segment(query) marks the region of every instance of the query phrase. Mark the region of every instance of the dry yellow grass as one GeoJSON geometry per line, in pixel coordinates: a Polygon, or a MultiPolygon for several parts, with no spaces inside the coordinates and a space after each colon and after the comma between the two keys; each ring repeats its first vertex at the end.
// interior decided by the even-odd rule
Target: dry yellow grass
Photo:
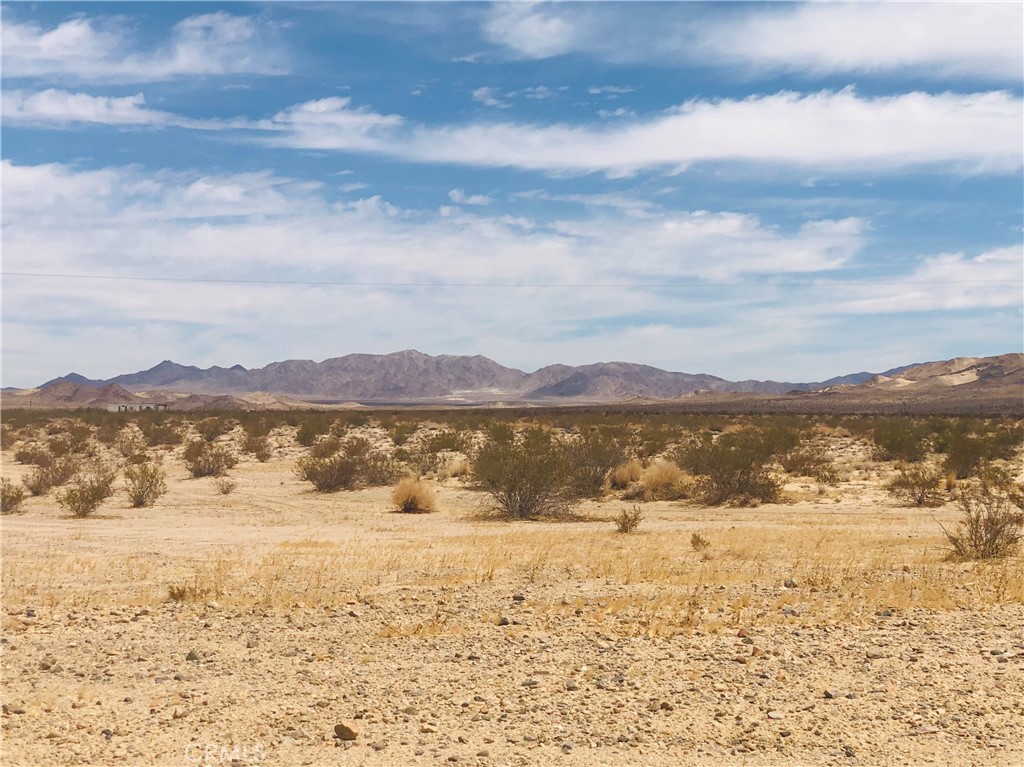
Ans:
{"type": "Polygon", "coordinates": [[[399,512],[406,513],[428,513],[436,511],[436,496],[432,488],[425,481],[412,477],[407,477],[400,480],[392,492],[392,501],[399,512]]]}

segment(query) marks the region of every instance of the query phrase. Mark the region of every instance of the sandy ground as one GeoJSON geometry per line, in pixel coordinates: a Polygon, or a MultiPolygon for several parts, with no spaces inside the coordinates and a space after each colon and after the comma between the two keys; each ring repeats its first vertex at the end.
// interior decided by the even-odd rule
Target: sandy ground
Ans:
{"type": "MultiPolygon", "coordinates": [[[[788,502],[751,509],[706,509],[683,502],[647,504],[639,534],[618,535],[609,520],[627,504],[614,499],[582,506],[587,520],[562,524],[482,522],[472,516],[479,497],[452,479],[438,485],[440,511],[429,516],[392,514],[386,488],[318,496],[291,474],[292,458],[282,453],[265,465],[246,458],[231,474],[240,483],[234,493],[221,496],[210,479],[190,480],[178,461],[168,461],[170,492],[152,509],[130,509],[122,490],[89,519],[72,519],[49,497],[28,499],[21,514],[3,517],[3,765],[430,765],[1024,765],[1024,563],[1019,557],[992,565],[946,562],[938,523],[956,518],[952,503],[933,512],[900,507],[878,488],[887,470],[847,448],[848,482],[820,489],[810,480],[787,485],[788,502]],[[695,531],[711,542],[706,553],[691,548],[695,531]],[[357,732],[354,741],[334,737],[339,723],[357,732]]],[[[27,470],[4,453],[3,476],[16,479],[27,470]]]]}

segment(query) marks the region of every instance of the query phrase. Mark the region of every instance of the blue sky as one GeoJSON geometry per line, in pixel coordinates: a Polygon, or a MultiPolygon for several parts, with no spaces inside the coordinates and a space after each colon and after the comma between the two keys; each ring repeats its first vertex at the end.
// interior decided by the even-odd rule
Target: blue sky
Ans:
{"type": "Polygon", "coordinates": [[[517,368],[623,360],[732,378],[809,380],[933,359],[1023,350],[1024,12],[1020,3],[762,4],[730,3],[386,3],[11,3],[3,5],[3,385],[30,386],[72,370],[97,378],[146,368],[166,358],[187,364],[260,366],[275,360],[416,349],[433,354],[483,354],[517,368]]]}

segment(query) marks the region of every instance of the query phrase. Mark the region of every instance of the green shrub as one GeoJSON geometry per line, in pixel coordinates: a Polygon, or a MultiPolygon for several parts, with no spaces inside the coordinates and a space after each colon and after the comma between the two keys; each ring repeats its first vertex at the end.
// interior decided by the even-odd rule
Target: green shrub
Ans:
{"type": "Polygon", "coordinates": [[[259,462],[264,463],[270,460],[272,453],[271,447],[268,439],[265,435],[261,436],[246,433],[242,443],[242,448],[243,452],[253,455],[259,462]]]}
{"type": "Polygon", "coordinates": [[[323,418],[307,418],[302,421],[299,426],[296,433],[296,440],[301,446],[308,447],[312,446],[319,436],[328,432],[329,428],[328,422],[323,418]]]}
{"type": "Polygon", "coordinates": [[[187,445],[183,453],[184,466],[194,478],[213,476],[218,477],[224,475],[228,469],[233,468],[237,463],[237,459],[231,451],[224,447],[216,445],[203,439],[196,439],[187,445]]]}
{"type": "Polygon", "coordinates": [[[339,453],[326,457],[305,456],[298,461],[295,474],[301,479],[312,483],[316,490],[320,492],[334,492],[354,489],[359,481],[359,475],[355,460],[343,453],[339,453]]]}
{"type": "Polygon", "coordinates": [[[52,488],[64,485],[80,470],[79,460],[71,456],[52,460],[47,466],[39,466],[22,480],[23,484],[33,496],[39,496],[46,495],[52,488]]]}
{"type": "Polygon", "coordinates": [[[886,485],[886,490],[893,496],[907,504],[918,506],[938,506],[943,504],[944,498],[941,487],[945,480],[945,472],[940,468],[931,468],[924,466],[900,466],[896,477],[886,485]]]}
{"type": "Polygon", "coordinates": [[[501,517],[515,519],[557,518],[569,516],[574,497],[568,486],[565,453],[549,434],[538,429],[529,429],[518,439],[506,442],[490,439],[477,451],[472,464],[472,474],[476,483],[490,498],[484,510],[501,517]]]}
{"type": "Polygon", "coordinates": [[[15,451],[14,457],[17,462],[27,465],[34,465],[42,467],[48,466],[53,462],[54,456],[47,448],[35,445],[27,445],[15,451]]]}
{"type": "Polygon", "coordinates": [[[929,451],[928,431],[923,425],[905,418],[876,419],[872,436],[875,446],[874,454],[876,459],[886,461],[921,462],[929,451]]]}
{"type": "Polygon", "coordinates": [[[962,559],[979,560],[1006,557],[1018,549],[1024,527],[1024,488],[1013,481],[1008,472],[989,467],[980,473],[979,479],[968,484],[960,490],[957,501],[962,513],[956,528],[950,531],[943,527],[943,531],[955,556],[962,559]]]}
{"type": "Polygon", "coordinates": [[[419,430],[419,422],[403,421],[392,424],[387,430],[389,435],[396,446],[402,446],[419,430]]]}
{"type": "Polygon", "coordinates": [[[773,450],[783,448],[791,442],[788,438],[777,435],[765,435],[760,429],[748,428],[741,431],[723,434],[717,439],[706,433],[693,440],[690,444],[675,453],[678,464],[698,476],[697,492],[703,502],[709,505],[721,505],[728,502],[747,505],[757,502],[771,502],[777,500],[782,484],[770,474],[766,465],[773,457],[773,450]]]}
{"type": "Polygon", "coordinates": [[[0,514],[7,514],[14,513],[18,511],[25,498],[25,490],[21,487],[15,485],[9,480],[5,478],[0,483],[0,514]]]}
{"type": "Polygon", "coordinates": [[[341,448],[341,442],[337,436],[329,435],[318,439],[310,446],[310,455],[317,458],[327,458],[337,453],[341,448]]]}
{"type": "Polygon", "coordinates": [[[137,425],[146,441],[147,445],[151,447],[174,446],[182,443],[184,438],[180,426],[171,420],[162,421],[140,420],[137,425]]]}
{"type": "Polygon", "coordinates": [[[591,430],[564,445],[564,452],[567,465],[569,491],[578,497],[585,498],[597,497],[601,495],[605,480],[610,471],[625,460],[625,450],[615,437],[606,431],[591,430]]]}
{"type": "Polygon", "coordinates": [[[57,494],[56,499],[58,504],[72,512],[77,517],[85,517],[96,511],[103,502],[113,494],[113,484],[117,475],[116,469],[108,465],[97,463],[84,472],[76,476],[73,482],[62,492],[57,494]]]}
{"type": "Polygon", "coordinates": [[[823,482],[834,484],[838,482],[838,475],[834,467],[832,460],[817,449],[808,446],[792,450],[779,458],[779,462],[785,471],[793,476],[811,477],[823,482]]]}
{"type": "Polygon", "coordinates": [[[133,508],[150,507],[167,491],[166,474],[158,465],[151,463],[143,463],[135,465],[130,465],[125,468],[124,474],[128,495],[133,508]]]}
{"type": "Polygon", "coordinates": [[[208,442],[214,442],[218,437],[227,433],[231,430],[232,426],[228,420],[218,417],[209,417],[198,422],[195,426],[197,432],[208,442]]]}

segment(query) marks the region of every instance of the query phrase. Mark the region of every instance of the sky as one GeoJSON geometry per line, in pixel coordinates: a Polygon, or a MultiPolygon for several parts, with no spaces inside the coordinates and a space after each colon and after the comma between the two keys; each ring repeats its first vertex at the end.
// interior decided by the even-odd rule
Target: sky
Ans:
{"type": "Polygon", "coordinates": [[[97,379],[148,368],[165,359],[207,367],[416,349],[429,354],[481,354],[518,369],[619,360],[728,378],[809,381],[923,361],[1024,351],[1024,7],[1019,2],[917,3],[140,3],[8,3],[2,5],[2,385],[28,387],[72,371],[97,379]]]}

